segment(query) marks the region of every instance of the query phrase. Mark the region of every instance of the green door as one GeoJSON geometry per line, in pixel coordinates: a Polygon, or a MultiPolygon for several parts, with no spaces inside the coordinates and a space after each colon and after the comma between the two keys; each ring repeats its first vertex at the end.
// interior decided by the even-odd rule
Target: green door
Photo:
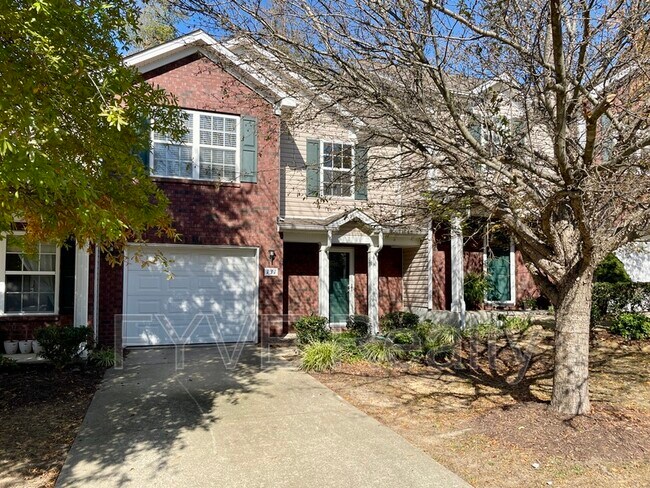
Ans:
{"type": "Polygon", "coordinates": [[[487,261],[487,277],[490,287],[487,293],[487,300],[493,302],[508,302],[512,300],[511,292],[510,259],[510,243],[499,245],[492,244],[487,261]]]}
{"type": "Polygon", "coordinates": [[[350,270],[350,254],[347,252],[334,252],[330,251],[329,255],[330,259],[329,286],[329,317],[331,323],[345,323],[349,314],[350,306],[349,280],[350,270]]]}

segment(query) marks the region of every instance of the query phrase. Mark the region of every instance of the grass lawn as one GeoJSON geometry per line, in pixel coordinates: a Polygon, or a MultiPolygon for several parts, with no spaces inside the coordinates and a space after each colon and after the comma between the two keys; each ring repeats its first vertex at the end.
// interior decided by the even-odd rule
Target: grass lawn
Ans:
{"type": "Polygon", "coordinates": [[[0,371],[0,460],[0,486],[43,487],[53,486],[95,391],[103,375],[103,370],[90,369],[84,370],[80,369],[57,372],[48,364],[17,365],[9,370],[0,371]]]}
{"type": "Polygon", "coordinates": [[[548,326],[536,325],[523,335],[510,338],[520,348],[514,351],[505,340],[476,342],[473,350],[466,342],[458,354],[462,360],[447,366],[432,366],[403,362],[388,366],[360,363],[342,365],[330,374],[313,374],[319,380],[354,405],[382,422],[477,487],[631,487],[650,486],[650,342],[627,343],[602,331],[595,336],[591,359],[591,393],[593,413],[585,417],[563,418],[546,411],[551,391],[553,333],[548,326]]]}

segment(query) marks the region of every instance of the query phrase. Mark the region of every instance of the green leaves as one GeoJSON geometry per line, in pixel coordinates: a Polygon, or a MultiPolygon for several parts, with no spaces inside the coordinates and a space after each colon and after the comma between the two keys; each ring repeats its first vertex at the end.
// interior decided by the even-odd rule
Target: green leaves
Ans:
{"type": "Polygon", "coordinates": [[[0,100],[0,232],[10,232],[16,216],[26,220],[28,237],[62,243],[71,235],[79,242],[92,241],[104,250],[119,250],[126,242],[142,240],[151,230],[175,237],[166,208],[167,198],[149,178],[137,155],[139,151],[149,148],[149,132],[141,129],[143,120],[156,120],[157,129],[173,134],[182,134],[184,128],[174,97],[144,82],[136,70],[123,65],[119,46],[128,43],[127,31],[134,28],[138,10],[135,2],[128,0],[110,2],[91,0],[82,4],[62,0],[23,2],[16,0],[0,0],[0,23],[3,27],[3,48],[0,52],[0,78],[3,82],[3,95],[0,100]]]}

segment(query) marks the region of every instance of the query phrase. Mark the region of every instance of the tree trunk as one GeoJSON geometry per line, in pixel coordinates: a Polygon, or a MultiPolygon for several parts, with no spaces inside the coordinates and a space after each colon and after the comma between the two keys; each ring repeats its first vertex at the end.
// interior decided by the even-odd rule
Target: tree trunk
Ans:
{"type": "Polygon", "coordinates": [[[588,382],[589,376],[589,363],[590,315],[592,292],[593,270],[584,272],[574,281],[561,291],[556,310],[555,353],[553,389],[551,403],[551,408],[563,414],[570,415],[578,415],[590,413],[590,406],[588,382]]]}

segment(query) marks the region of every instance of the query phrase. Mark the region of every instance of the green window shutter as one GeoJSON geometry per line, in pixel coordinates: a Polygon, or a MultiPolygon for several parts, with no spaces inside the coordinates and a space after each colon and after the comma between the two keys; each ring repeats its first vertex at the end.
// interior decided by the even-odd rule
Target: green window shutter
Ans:
{"type": "Polygon", "coordinates": [[[307,140],[306,178],[306,195],[309,197],[318,197],[320,193],[320,140],[307,140]]]}
{"type": "Polygon", "coordinates": [[[151,125],[149,119],[143,119],[141,125],[140,129],[143,133],[142,138],[148,141],[147,147],[143,148],[138,152],[138,156],[141,160],[145,168],[149,168],[150,164],[151,138],[151,125]]]}
{"type": "Polygon", "coordinates": [[[355,200],[368,200],[368,148],[357,146],[355,149],[355,200]]]}
{"type": "Polygon", "coordinates": [[[240,161],[241,173],[240,182],[257,183],[257,151],[257,122],[255,118],[245,116],[241,118],[241,156],[240,161]]]}

